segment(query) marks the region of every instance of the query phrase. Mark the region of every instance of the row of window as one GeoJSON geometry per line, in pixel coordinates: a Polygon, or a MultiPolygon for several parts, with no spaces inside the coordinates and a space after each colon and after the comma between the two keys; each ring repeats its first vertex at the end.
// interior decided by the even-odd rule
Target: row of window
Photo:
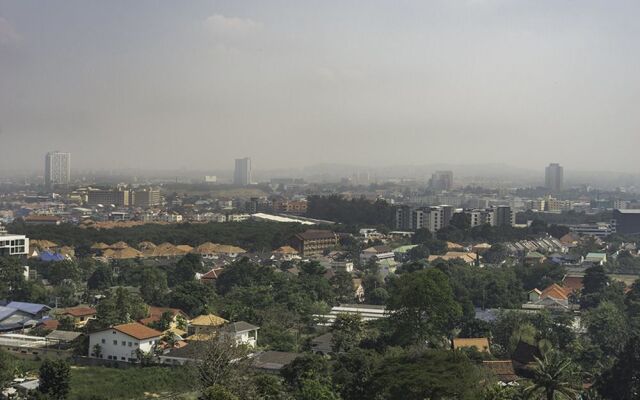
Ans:
{"type": "MultiPolygon", "coordinates": [[[[121,341],[121,345],[124,346],[133,347],[135,344],[136,348],[139,344],[137,342],[133,343],[134,342],[121,341]]],[[[118,345],[118,340],[113,340],[113,345],[118,345]]],[[[101,339],[102,344],[106,344],[106,339],[102,338],[104,339],[101,339]]]]}

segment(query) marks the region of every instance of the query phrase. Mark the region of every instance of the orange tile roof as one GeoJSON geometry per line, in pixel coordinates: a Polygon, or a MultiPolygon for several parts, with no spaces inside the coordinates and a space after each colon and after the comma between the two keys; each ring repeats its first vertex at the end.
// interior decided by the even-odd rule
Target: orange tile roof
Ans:
{"type": "Polygon", "coordinates": [[[78,317],[94,315],[97,313],[96,309],[89,307],[73,307],[71,308],[67,308],[63,311],[62,315],[70,315],[74,317],[78,317]]]}
{"type": "Polygon", "coordinates": [[[562,282],[562,286],[568,289],[572,292],[578,292],[582,290],[583,286],[583,277],[575,276],[566,276],[562,282]]]}
{"type": "Polygon", "coordinates": [[[124,324],[114,326],[111,328],[127,335],[137,339],[142,340],[162,336],[162,333],[154,329],[152,329],[141,324],[136,322],[124,324]]]}
{"type": "Polygon", "coordinates": [[[155,322],[159,321],[164,313],[168,311],[175,317],[176,315],[180,314],[186,317],[186,314],[182,310],[174,308],[159,307],[149,306],[149,316],[138,321],[145,325],[155,322]]]}
{"type": "Polygon", "coordinates": [[[568,297],[571,292],[570,289],[560,286],[554,283],[548,287],[543,290],[539,298],[543,299],[549,297],[560,300],[568,300],[568,297]]]}
{"type": "Polygon", "coordinates": [[[487,338],[454,338],[452,344],[454,349],[466,348],[471,347],[475,347],[478,351],[483,352],[489,352],[489,342],[487,338]]]}

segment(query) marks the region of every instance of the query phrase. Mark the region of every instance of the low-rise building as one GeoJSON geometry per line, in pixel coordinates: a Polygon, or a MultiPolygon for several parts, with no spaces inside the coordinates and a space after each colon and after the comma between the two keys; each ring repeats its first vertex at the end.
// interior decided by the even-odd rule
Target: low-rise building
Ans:
{"type": "Polygon", "coordinates": [[[328,250],[338,245],[338,237],[334,232],[325,230],[308,230],[305,232],[296,234],[293,239],[293,247],[304,257],[308,257],[310,258],[322,256],[325,250],[328,250]]]}
{"type": "Polygon", "coordinates": [[[94,332],[89,335],[89,357],[128,362],[138,362],[141,354],[149,354],[153,352],[161,337],[162,333],[139,323],[134,322],[132,323],[117,325],[100,331],[94,332]]]}

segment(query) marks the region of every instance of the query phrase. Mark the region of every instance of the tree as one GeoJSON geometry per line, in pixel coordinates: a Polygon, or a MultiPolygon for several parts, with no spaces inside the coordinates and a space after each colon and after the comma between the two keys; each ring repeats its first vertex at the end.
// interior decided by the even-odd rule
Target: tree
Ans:
{"type": "Polygon", "coordinates": [[[332,349],[334,353],[346,352],[358,346],[364,334],[364,328],[362,318],[359,314],[338,314],[332,326],[332,349]]]}
{"type": "Polygon", "coordinates": [[[433,239],[433,235],[432,234],[428,229],[424,228],[420,228],[415,231],[413,236],[412,237],[412,243],[420,245],[421,244],[426,244],[429,240],[433,239]]]}
{"type": "Polygon", "coordinates": [[[0,257],[0,298],[10,300],[19,299],[19,294],[25,289],[26,285],[24,274],[24,268],[18,260],[18,258],[12,257],[0,257]]]}
{"type": "Polygon", "coordinates": [[[10,383],[14,376],[13,375],[12,363],[9,354],[2,350],[0,350],[0,389],[5,388],[8,383],[10,383]]]}
{"type": "Polygon", "coordinates": [[[340,395],[345,400],[359,400],[365,398],[368,390],[367,385],[377,367],[379,367],[381,358],[375,351],[356,348],[346,353],[339,354],[333,369],[333,383],[340,395]]]}
{"type": "Polygon", "coordinates": [[[299,390],[299,395],[297,398],[300,400],[341,400],[333,391],[330,385],[326,383],[321,382],[317,380],[305,379],[307,380],[302,381],[301,386],[299,390]]]}
{"type": "Polygon", "coordinates": [[[627,400],[637,399],[640,394],[640,337],[636,334],[629,339],[625,347],[611,368],[604,373],[601,380],[597,385],[598,390],[606,399],[627,400]]]}
{"type": "Polygon", "coordinates": [[[218,335],[210,339],[194,345],[197,347],[194,350],[196,351],[194,367],[198,381],[203,391],[213,387],[222,387],[230,389],[241,385],[240,379],[247,373],[246,369],[248,368],[246,356],[246,349],[235,342],[235,338],[228,335],[218,335]]]}
{"type": "Polygon", "coordinates": [[[281,373],[286,383],[293,388],[300,389],[306,380],[315,380],[326,383],[329,383],[329,374],[330,368],[327,360],[321,356],[313,354],[306,354],[297,358],[293,361],[282,368],[281,373]]]}
{"type": "Polygon", "coordinates": [[[419,354],[401,355],[393,355],[385,357],[366,384],[366,394],[362,399],[371,399],[390,400],[394,399],[413,400],[436,399],[476,399],[479,391],[478,383],[481,378],[476,368],[470,360],[459,351],[428,350],[419,354]]]}
{"type": "Polygon", "coordinates": [[[396,324],[396,335],[401,341],[422,342],[428,339],[439,340],[442,336],[446,336],[455,323],[462,315],[461,307],[454,299],[453,292],[446,275],[437,269],[430,269],[404,274],[392,282],[388,304],[389,309],[394,311],[391,317],[396,324]]]}
{"type": "Polygon", "coordinates": [[[216,384],[210,387],[206,388],[203,392],[198,398],[198,400],[239,400],[241,399],[237,396],[227,388],[221,385],[216,384]]]}
{"type": "Polygon", "coordinates": [[[542,359],[535,357],[536,363],[532,370],[532,384],[525,389],[525,394],[532,395],[540,393],[548,400],[553,400],[557,398],[566,398],[568,399],[575,398],[579,393],[573,380],[572,371],[573,366],[570,359],[562,358],[559,353],[551,351],[546,353],[542,359]]]}
{"type": "Polygon", "coordinates": [[[215,299],[215,293],[210,286],[194,280],[195,281],[186,282],[179,285],[174,288],[170,295],[169,303],[171,307],[180,309],[192,316],[203,313],[207,308],[215,299]]]}
{"type": "Polygon", "coordinates": [[[450,225],[460,230],[468,230],[471,226],[471,217],[469,214],[462,212],[458,212],[453,214],[450,221],[450,225]]]}
{"type": "Polygon", "coordinates": [[[68,363],[63,360],[55,360],[45,359],[39,369],[39,384],[38,391],[54,399],[61,400],[66,398],[69,392],[70,378],[70,368],[68,363]]]}
{"type": "Polygon", "coordinates": [[[113,295],[111,292],[106,298],[102,299],[96,308],[96,320],[91,322],[99,328],[107,327],[113,325],[131,322],[133,320],[138,320],[146,317],[148,313],[147,307],[143,300],[136,294],[129,293],[125,288],[118,287],[113,295]]]}
{"type": "Polygon", "coordinates": [[[614,304],[608,301],[604,301],[595,308],[584,313],[583,320],[590,338],[602,351],[605,355],[615,356],[624,348],[629,336],[629,330],[627,321],[623,312],[618,309],[614,304]]]}
{"type": "Polygon", "coordinates": [[[491,248],[486,251],[482,254],[482,258],[488,263],[493,264],[500,264],[506,260],[509,254],[508,249],[502,244],[498,243],[491,246],[491,248]]]}
{"type": "Polygon", "coordinates": [[[347,303],[352,301],[354,297],[354,292],[352,276],[348,272],[344,271],[337,271],[330,281],[335,293],[337,301],[343,303],[347,303]]]}
{"type": "Polygon", "coordinates": [[[165,272],[156,268],[147,268],[141,273],[140,290],[141,296],[147,303],[155,305],[161,304],[165,301],[165,297],[168,290],[167,280],[167,276],[165,272]]]}
{"type": "Polygon", "coordinates": [[[92,290],[103,290],[107,289],[113,285],[113,271],[111,266],[104,264],[100,264],[96,269],[90,276],[87,282],[87,287],[92,290]]]}
{"type": "Polygon", "coordinates": [[[580,304],[583,309],[596,307],[601,300],[601,295],[610,284],[610,280],[607,276],[603,266],[598,265],[589,268],[585,271],[585,275],[583,278],[583,288],[582,288],[580,304]]]}

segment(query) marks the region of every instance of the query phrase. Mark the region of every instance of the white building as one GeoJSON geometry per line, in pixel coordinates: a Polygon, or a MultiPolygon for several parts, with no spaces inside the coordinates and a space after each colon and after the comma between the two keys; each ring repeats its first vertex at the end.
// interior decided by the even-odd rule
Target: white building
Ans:
{"type": "Polygon", "coordinates": [[[24,235],[14,235],[4,234],[0,232],[0,257],[7,256],[25,256],[29,254],[29,239],[24,235]]]}
{"type": "Polygon", "coordinates": [[[70,181],[70,153],[54,151],[46,154],[45,161],[45,184],[49,189],[54,185],[60,184],[61,185],[67,185],[70,181]]]}
{"type": "Polygon", "coordinates": [[[89,335],[89,357],[130,362],[137,362],[139,352],[146,354],[152,353],[162,336],[162,333],[138,323],[133,323],[123,324],[111,327],[98,332],[94,332],[89,335]]]}
{"type": "Polygon", "coordinates": [[[236,159],[235,164],[234,179],[233,181],[234,185],[245,186],[250,185],[252,180],[251,171],[251,159],[247,157],[248,158],[236,159]]]}

